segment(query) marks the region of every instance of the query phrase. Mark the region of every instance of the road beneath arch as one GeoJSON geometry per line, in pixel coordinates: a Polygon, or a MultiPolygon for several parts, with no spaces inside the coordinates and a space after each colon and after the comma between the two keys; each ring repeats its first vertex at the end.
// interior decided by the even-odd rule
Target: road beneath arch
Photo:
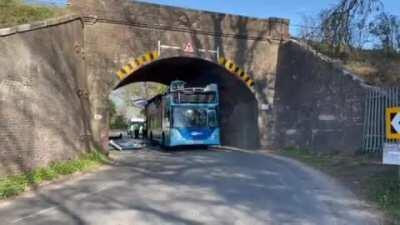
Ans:
{"type": "Polygon", "coordinates": [[[165,225],[194,224],[221,224],[253,225],[263,224],[290,225],[378,225],[377,216],[369,212],[365,204],[357,200],[350,192],[328,177],[295,161],[271,155],[238,151],[222,150],[210,150],[163,152],[152,150],[142,150],[129,152],[113,153],[116,160],[115,164],[96,172],[47,186],[39,190],[13,200],[0,203],[0,212],[1,224],[59,225],[63,224],[96,225],[145,225],[160,224],[165,225]]]}

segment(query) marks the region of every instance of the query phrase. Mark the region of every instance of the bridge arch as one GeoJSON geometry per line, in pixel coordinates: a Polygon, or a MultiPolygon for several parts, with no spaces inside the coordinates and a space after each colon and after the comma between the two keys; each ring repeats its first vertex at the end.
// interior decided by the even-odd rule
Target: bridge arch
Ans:
{"type": "Polygon", "coordinates": [[[165,58],[160,58],[156,52],[151,52],[134,60],[117,72],[117,76],[120,80],[114,88],[117,89],[136,82],[155,82],[169,85],[171,81],[179,79],[185,81],[190,86],[204,86],[211,83],[217,83],[219,88],[221,104],[220,108],[222,137],[221,137],[223,145],[245,148],[251,148],[255,149],[259,147],[258,107],[258,101],[252,89],[254,82],[244,71],[231,61],[221,58],[218,62],[214,62],[200,58],[184,56],[165,58]]]}
{"type": "MultiPolygon", "coordinates": [[[[138,57],[132,60],[116,72],[117,78],[122,81],[134,74],[135,71],[140,70],[144,66],[155,61],[160,60],[160,53],[157,51],[152,51],[138,57]]],[[[230,72],[231,74],[236,76],[241,80],[253,91],[253,89],[255,82],[246,72],[244,69],[237,65],[234,61],[227,59],[223,57],[219,57],[216,62],[230,72]]],[[[179,56],[169,57],[170,58],[183,58],[183,56],[179,56]]],[[[204,59],[202,60],[212,62],[204,59]]],[[[189,58],[194,58],[192,57],[186,57],[189,58]]],[[[196,59],[201,59],[200,57],[196,59]]],[[[122,84],[117,84],[120,85],[122,84]]]]}

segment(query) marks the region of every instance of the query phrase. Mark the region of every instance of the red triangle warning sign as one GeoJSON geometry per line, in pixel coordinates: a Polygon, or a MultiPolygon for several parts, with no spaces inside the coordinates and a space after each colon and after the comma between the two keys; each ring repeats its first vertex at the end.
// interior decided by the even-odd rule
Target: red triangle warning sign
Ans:
{"type": "Polygon", "coordinates": [[[194,51],[194,49],[192,43],[188,42],[185,46],[184,51],[185,52],[193,53],[194,51]]]}

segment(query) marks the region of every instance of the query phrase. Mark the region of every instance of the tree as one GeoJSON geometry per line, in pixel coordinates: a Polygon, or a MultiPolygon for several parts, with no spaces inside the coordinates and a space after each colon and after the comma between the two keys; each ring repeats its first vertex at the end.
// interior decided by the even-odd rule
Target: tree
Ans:
{"type": "Polygon", "coordinates": [[[309,43],[321,42],[321,37],[320,20],[321,19],[310,16],[303,15],[302,18],[302,25],[300,25],[300,38],[304,41],[308,42],[309,43]]]}
{"type": "Polygon", "coordinates": [[[142,117],[143,114],[141,109],[134,105],[134,100],[145,99],[149,99],[156,95],[160,94],[165,92],[168,87],[162,84],[150,82],[143,82],[139,83],[135,83],[121,88],[113,92],[110,97],[113,100],[119,104],[114,104],[115,110],[114,116],[110,116],[111,122],[114,121],[117,115],[122,115],[128,120],[133,117],[142,117]]]}
{"type": "Polygon", "coordinates": [[[145,82],[143,83],[135,83],[128,86],[122,88],[121,91],[120,96],[126,106],[132,106],[132,100],[135,99],[143,98],[148,99],[165,92],[168,87],[162,84],[158,83],[149,82],[145,82]]]}
{"type": "Polygon", "coordinates": [[[110,128],[113,129],[126,129],[128,125],[127,121],[123,115],[116,115],[111,121],[110,128]]]}
{"type": "Polygon", "coordinates": [[[386,55],[391,55],[395,53],[399,50],[400,46],[400,22],[399,18],[393,15],[389,15],[386,13],[382,13],[378,15],[375,21],[370,23],[369,28],[370,26],[370,33],[377,37],[380,42],[380,46],[386,55]]]}
{"type": "Polygon", "coordinates": [[[382,10],[383,6],[380,0],[340,0],[340,3],[329,9],[325,10],[321,13],[321,29],[323,36],[323,41],[329,44],[332,48],[335,54],[339,55],[348,49],[352,49],[353,46],[358,45],[354,42],[356,36],[366,32],[365,28],[368,27],[368,22],[373,14],[382,10]]]}

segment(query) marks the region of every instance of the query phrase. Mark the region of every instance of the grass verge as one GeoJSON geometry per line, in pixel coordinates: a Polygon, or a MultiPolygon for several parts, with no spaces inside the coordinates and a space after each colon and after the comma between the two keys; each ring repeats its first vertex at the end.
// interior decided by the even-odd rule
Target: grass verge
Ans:
{"type": "Polygon", "coordinates": [[[386,225],[400,225],[400,179],[398,176],[398,167],[394,166],[383,166],[379,155],[363,155],[349,156],[334,154],[319,154],[313,153],[307,150],[292,148],[288,148],[278,153],[284,156],[296,159],[325,172],[337,178],[350,188],[356,194],[367,200],[376,204],[387,216],[386,225]]]}
{"type": "Polygon", "coordinates": [[[94,152],[88,153],[82,155],[78,159],[69,161],[51,164],[50,166],[33,170],[19,175],[0,178],[0,199],[3,199],[17,195],[31,187],[38,185],[46,181],[52,181],[62,176],[67,175],[73,174],[77,172],[84,172],[106,163],[110,160],[104,155],[95,150],[94,152]]]}
{"type": "Polygon", "coordinates": [[[0,28],[5,27],[37,21],[66,14],[67,10],[66,8],[59,7],[47,5],[40,5],[28,4],[23,0],[0,0],[0,28]]]}
{"type": "Polygon", "coordinates": [[[369,198],[377,203],[393,220],[391,224],[396,225],[400,225],[400,179],[397,175],[393,173],[388,172],[379,176],[375,176],[370,179],[369,185],[369,198]]]}

